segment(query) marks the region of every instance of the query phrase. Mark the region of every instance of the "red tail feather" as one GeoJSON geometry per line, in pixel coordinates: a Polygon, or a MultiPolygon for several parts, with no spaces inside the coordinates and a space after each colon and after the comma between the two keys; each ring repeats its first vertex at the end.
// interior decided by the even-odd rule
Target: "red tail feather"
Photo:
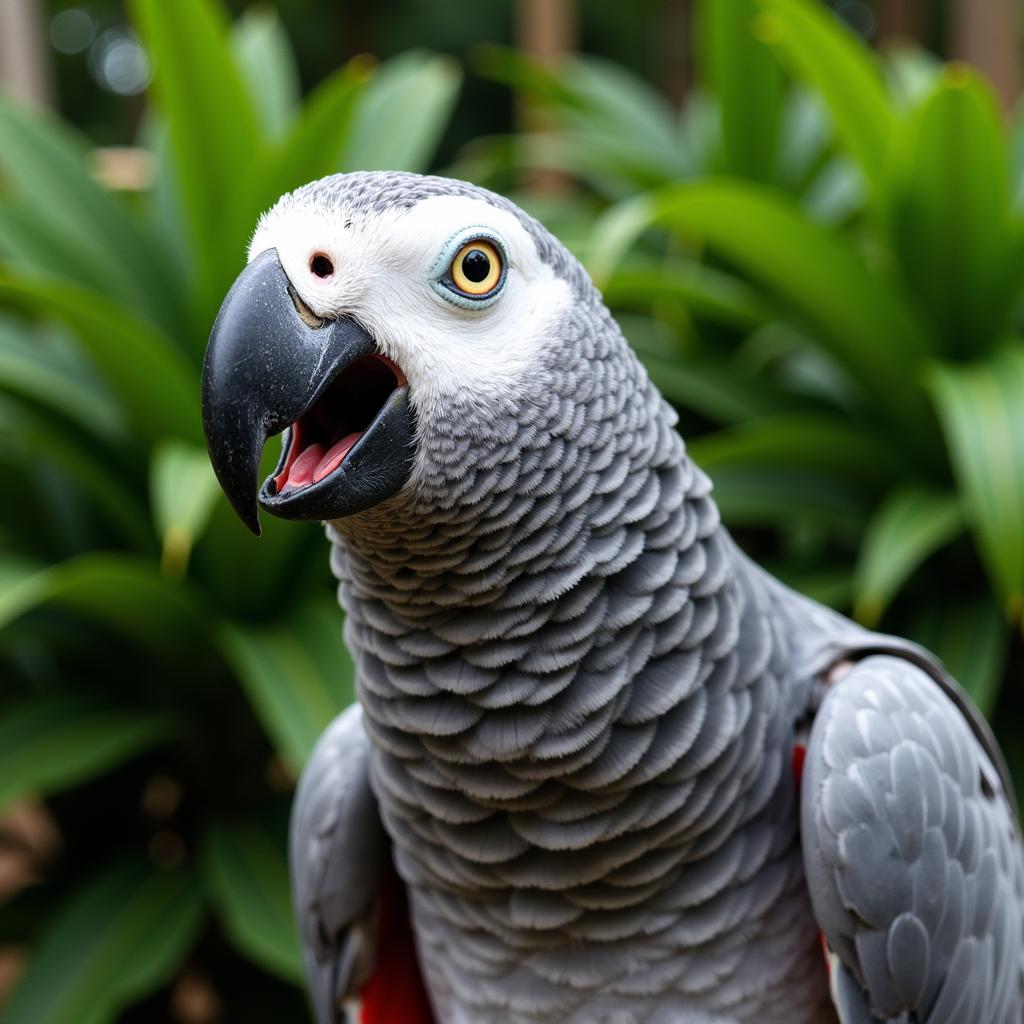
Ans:
{"type": "Polygon", "coordinates": [[[379,913],[377,936],[377,957],[374,972],[361,990],[362,1007],[360,1024],[434,1024],[434,1019],[420,969],[410,920],[405,887],[392,868],[381,882],[377,894],[379,913]]]}

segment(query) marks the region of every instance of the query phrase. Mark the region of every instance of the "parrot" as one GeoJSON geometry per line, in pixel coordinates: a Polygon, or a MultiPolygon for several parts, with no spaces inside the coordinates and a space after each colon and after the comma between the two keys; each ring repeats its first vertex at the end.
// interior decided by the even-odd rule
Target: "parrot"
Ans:
{"type": "Polygon", "coordinates": [[[202,376],[202,416],[210,459],[227,499],[256,534],[260,513],[324,523],[358,696],[324,731],[299,779],[289,830],[290,878],[311,1003],[319,1024],[826,1024],[1020,1024],[1024,1017],[1024,855],[1013,783],[989,725],[934,655],[908,640],[873,632],[785,586],[744,553],[721,522],[710,480],[687,454],[674,411],[655,387],[582,265],[546,228],[506,198],[467,182],[404,172],[366,171],[332,175],[288,192],[258,219],[243,269],[225,297],[210,335],[202,376]],[[283,450],[274,472],[260,484],[261,451],[279,433],[283,450]]]}

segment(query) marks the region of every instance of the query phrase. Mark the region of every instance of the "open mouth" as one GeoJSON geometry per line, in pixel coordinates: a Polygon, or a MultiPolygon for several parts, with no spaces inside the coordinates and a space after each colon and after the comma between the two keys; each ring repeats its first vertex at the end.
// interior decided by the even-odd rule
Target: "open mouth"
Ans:
{"type": "Polygon", "coordinates": [[[339,469],[380,413],[395,390],[406,385],[406,378],[397,364],[381,354],[374,353],[357,359],[338,373],[309,408],[290,427],[286,442],[286,453],[273,480],[273,494],[285,495],[320,482],[339,469]]]}
{"type": "Polygon", "coordinates": [[[416,414],[404,372],[380,352],[374,337],[350,315],[319,319],[297,297],[275,249],[268,249],[249,263],[229,290],[215,320],[203,365],[202,394],[203,427],[212,464],[224,492],[246,527],[260,535],[260,509],[285,520],[333,521],[355,515],[399,494],[412,477],[417,447],[416,414]],[[260,483],[260,461],[268,437],[284,432],[283,451],[273,475],[260,483]]]}

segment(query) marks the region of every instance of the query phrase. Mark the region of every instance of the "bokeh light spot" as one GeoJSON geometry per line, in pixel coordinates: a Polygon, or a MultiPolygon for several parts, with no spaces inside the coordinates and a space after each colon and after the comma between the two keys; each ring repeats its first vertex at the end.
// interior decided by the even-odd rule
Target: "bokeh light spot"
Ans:
{"type": "Polygon", "coordinates": [[[137,37],[133,34],[121,29],[112,29],[102,33],[93,44],[90,50],[90,67],[94,76],[101,86],[109,91],[122,95],[134,95],[142,91],[149,82],[150,70],[148,58],[137,37]]]}
{"type": "Polygon", "coordinates": [[[49,32],[51,43],[57,51],[67,54],[75,54],[86,50],[94,40],[96,33],[96,26],[91,14],[79,8],[70,8],[56,14],[51,21],[49,32]]]}

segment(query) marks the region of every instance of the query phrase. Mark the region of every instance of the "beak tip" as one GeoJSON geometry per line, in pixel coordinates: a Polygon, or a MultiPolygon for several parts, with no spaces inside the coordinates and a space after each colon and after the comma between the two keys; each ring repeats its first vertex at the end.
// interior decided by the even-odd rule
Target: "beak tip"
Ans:
{"type": "Polygon", "coordinates": [[[257,538],[261,536],[262,532],[258,509],[256,502],[254,501],[251,506],[244,509],[236,507],[236,511],[242,521],[248,530],[252,532],[257,538]]]}

